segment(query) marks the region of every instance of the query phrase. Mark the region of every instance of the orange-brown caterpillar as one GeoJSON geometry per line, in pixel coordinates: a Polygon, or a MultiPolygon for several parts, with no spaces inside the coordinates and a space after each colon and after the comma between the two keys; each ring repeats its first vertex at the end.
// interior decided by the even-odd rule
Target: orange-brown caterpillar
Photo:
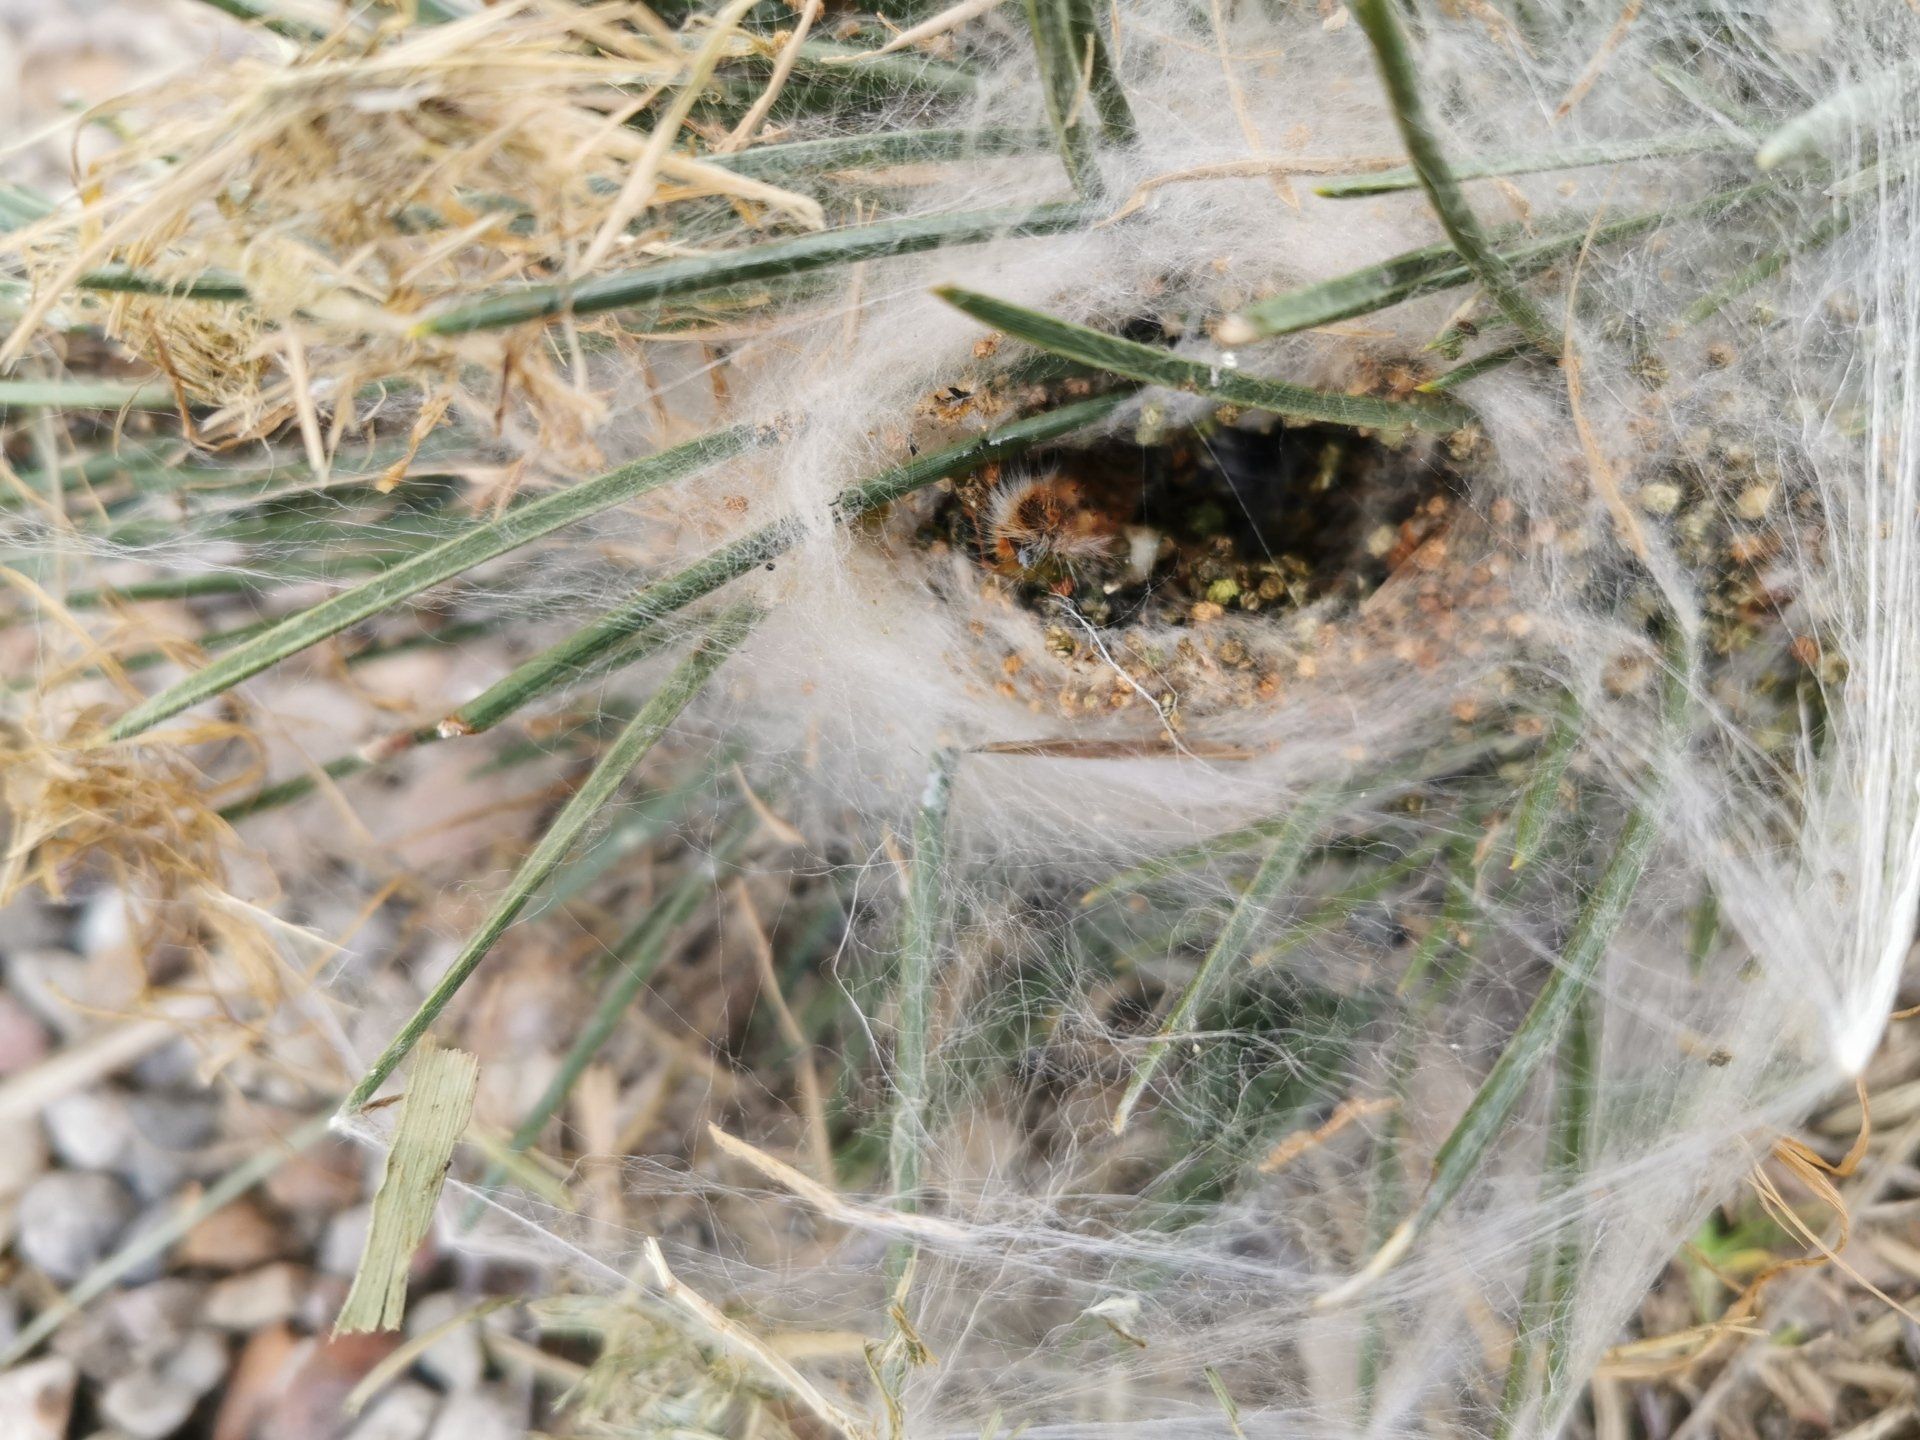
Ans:
{"type": "Polygon", "coordinates": [[[1101,560],[1112,555],[1117,537],[1113,518],[1087,505],[1080,484],[1057,473],[1006,482],[995,492],[986,515],[985,536],[997,565],[1029,575],[1060,569],[1070,571],[1075,563],[1101,560]]]}

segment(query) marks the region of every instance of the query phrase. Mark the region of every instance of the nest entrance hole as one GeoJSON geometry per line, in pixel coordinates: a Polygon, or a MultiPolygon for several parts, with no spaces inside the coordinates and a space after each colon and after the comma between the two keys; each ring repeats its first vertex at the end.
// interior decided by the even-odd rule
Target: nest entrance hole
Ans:
{"type": "Polygon", "coordinates": [[[1361,602],[1442,525],[1463,488],[1442,447],[1427,441],[1391,444],[1349,429],[1274,422],[1262,429],[1224,426],[1143,445],[1114,440],[1084,449],[1045,451],[968,476],[942,497],[922,533],[925,542],[953,545],[1031,609],[1048,612],[1067,599],[1089,623],[1109,630],[1137,624],[1177,624],[1217,606],[1218,612],[1282,616],[1327,599],[1361,602]]]}

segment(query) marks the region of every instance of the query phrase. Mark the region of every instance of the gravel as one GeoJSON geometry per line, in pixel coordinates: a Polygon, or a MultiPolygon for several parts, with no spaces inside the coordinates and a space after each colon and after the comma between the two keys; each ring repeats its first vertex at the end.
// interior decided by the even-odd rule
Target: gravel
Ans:
{"type": "Polygon", "coordinates": [[[16,1248],[21,1256],[58,1285],[71,1285],[107,1255],[138,1212],[133,1191],[116,1176],[94,1172],[54,1171],[33,1182],[21,1197],[16,1218],[16,1248]]]}

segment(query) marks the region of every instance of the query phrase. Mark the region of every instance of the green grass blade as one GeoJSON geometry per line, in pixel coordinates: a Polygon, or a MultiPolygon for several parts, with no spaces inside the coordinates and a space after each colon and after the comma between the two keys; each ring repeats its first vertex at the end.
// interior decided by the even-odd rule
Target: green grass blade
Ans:
{"type": "Polygon", "coordinates": [[[257,0],[202,0],[203,3],[237,20],[258,25],[284,38],[300,42],[308,42],[323,38],[324,32],[311,26],[284,16],[275,5],[257,0]]]}
{"type": "Polygon", "coordinates": [[[1127,378],[1278,414],[1288,419],[1392,430],[1412,428],[1451,430],[1471,422],[1472,413],[1451,402],[1411,403],[1330,393],[1242,374],[1225,364],[1184,359],[1163,349],[1130,341],[970,291],[941,286],[935,293],[977,320],[1056,355],[1127,378]]]}
{"type": "Polygon", "coordinates": [[[1528,355],[1537,353],[1531,344],[1519,343],[1495,349],[1455,367],[1419,385],[1416,389],[1420,394],[1445,394],[1470,381],[1502,368],[1528,355]]]}
{"type": "Polygon", "coordinates": [[[414,328],[424,334],[454,334],[627,308],[830,267],[1013,236],[1044,235],[1083,227],[1099,217],[1096,208],[1075,203],[957,213],[891,220],[747,246],[709,256],[669,261],[569,284],[530,285],[501,291],[423,318],[414,328]]]}
{"type": "MultiPolygon", "coordinates": [[[[732,836],[717,845],[712,859],[694,865],[666,897],[611,948],[612,978],[595,1009],[575,1036],[549,1083],[525,1113],[506,1143],[507,1152],[516,1156],[529,1150],[572,1092],[581,1075],[610,1038],[665,959],[672,936],[682,926],[713,887],[716,870],[739,846],[740,836],[732,836]]],[[[497,1186],[507,1174],[503,1165],[490,1166],[479,1187],[484,1190],[497,1186]]],[[[478,1212],[478,1204],[468,1211],[464,1221],[470,1226],[478,1212]]]]}
{"type": "Polygon", "coordinates": [[[1691,327],[1708,319],[1733,301],[1781,273],[1797,255],[1826,246],[1846,233],[1854,221],[1854,210],[1841,205],[1822,218],[1817,225],[1739,270],[1683,311],[1679,322],[1682,327],[1691,327]]]}
{"type": "Polygon", "coordinates": [[[933,129],[869,134],[762,145],[732,154],[700,156],[704,162],[757,179],[773,179],[989,156],[1039,153],[1053,145],[1051,131],[1034,127],[991,127],[982,129],[933,129]]]}
{"type": "MultiPolygon", "coordinates": [[[[1516,1433],[1525,1406],[1538,1389],[1538,1406],[1549,1407],[1564,1381],[1580,1251],[1577,1220],[1567,1227],[1572,1233],[1554,1232],[1542,1237],[1534,1248],[1492,1440],[1507,1440],[1516,1433]]],[[[1589,1150],[1597,1054],[1597,1022],[1591,993],[1582,993],[1559,1047],[1559,1069],[1548,1136],[1542,1199],[1550,1202],[1578,1183],[1589,1150]]]]}
{"type": "Polygon", "coordinates": [[[572,849],[594,817],[615,795],[634,767],[644,758],[747,634],[758,615],[748,607],[738,607],[721,616],[621,732],[518,869],[503,896],[411,1018],[403,1026],[343,1104],[345,1114],[362,1108],[423,1036],[487,954],[572,849]]]}
{"type": "MultiPolygon", "coordinates": [[[[650,631],[661,620],[782,554],[795,542],[791,526],[776,522],[732,543],[688,568],[644,587],[623,604],[523,664],[441,723],[454,734],[482,732],[538,696],[626,663],[659,642],[650,631]]],[[[835,511],[842,520],[851,519],[938,481],[1023,452],[1104,420],[1130,397],[1122,393],[1081,401],[1014,422],[979,437],[923,455],[847,489],[835,501],[835,511]]]]}
{"type": "Polygon", "coordinates": [[[46,217],[55,208],[52,202],[34,190],[24,186],[0,182],[0,233],[24,227],[46,217]]]}
{"type": "Polygon", "coordinates": [[[34,409],[97,410],[137,410],[171,412],[176,409],[176,396],[171,386],[163,383],[74,380],[0,379],[0,411],[34,409]]]}
{"type": "Polygon", "coordinates": [[[1650,803],[1642,803],[1630,812],[1608,863],[1586,899],[1556,968],[1435,1157],[1432,1174],[1415,1210],[1355,1277],[1321,1298],[1320,1305],[1333,1305],[1353,1296],[1392,1266],[1480,1172],[1482,1161],[1507,1122],[1535,1071],[1556,1046],[1628,909],[1658,838],[1660,823],[1650,803]]]}
{"type": "Polygon", "coordinates": [[[948,821],[954,760],[949,752],[938,753],[923,791],[915,826],[915,839],[908,879],[899,968],[893,1075],[896,1093],[888,1144],[889,1176],[895,1204],[907,1211],[917,1207],[929,1095],[929,1037],[935,974],[943,924],[948,821]]]}
{"type": "MultiPolygon", "coordinates": [[[[875,96],[897,100],[902,94],[941,95],[957,99],[973,99],[982,89],[981,77],[972,71],[918,54],[873,55],[868,48],[811,38],[800,46],[796,71],[801,76],[811,75],[824,79],[836,87],[868,86],[875,96]]],[[[756,65],[770,71],[771,62],[760,56],[743,57],[756,65]]]]}
{"type": "Polygon", "coordinates": [[[1108,138],[1125,143],[1134,137],[1134,120],[1114,72],[1112,60],[1090,0],[1026,0],[1025,7],[1035,50],[1048,116],[1063,162],[1078,191],[1091,194],[1097,187],[1092,154],[1096,128],[1108,138]]]}
{"type": "Polygon", "coordinates": [[[1561,336],[1519,285],[1519,278],[1489,243],[1445,156],[1426,110],[1414,60],[1392,0],[1353,0],[1352,9],[1373,47],[1383,81],[1412,167],[1452,245],[1499,308],[1532,343],[1556,357],[1562,349],[1561,336]]]}
{"type": "MultiPolygon", "coordinates": [[[[1450,243],[1410,251],[1388,260],[1253,304],[1223,321],[1218,334],[1226,343],[1243,344],[1262,337],[1291,333],[1379,311],[1397,303],[1473,282],[1475,275],[1450,243]]],[[[1771,184],[1755,184],[1720,191],[1694,204],[1667,211],[1649,211],[1594,226],[1587,220],[1516,242],[1501,250],[1500,258],[1512,274],[1524,277],[1591,243],[1597,246],[1646,234],[1671,221],[1718,213],[1775,190],[1771,184]]]]}
{"type": "Polygon", "coordinates": [[[696,440],[569,488],[514,507],[500,517],[382,571],[379,575],[285,620],[123,715],[109,732],[109,739],[122,740],[213,696],[301,650],[430,587],[572,523],[608,509],[741,452],[762,438],[753,427],[741,426],[696,440]]]}
{"type": "Polygon", "coordinates": [[[1309,852],[1315,834],[1330,805],[1330,796],[1320,795],[1302,799],[1286,821],[1227,920],[1210,951],[1163,1020],[1125,1088],[1111,1123],[1114,1134],[1123,1134],[1135,1108],[1174,1045],[1228,971],[1245,960],[1273,902],[1294,879],[1309,852]]]}
{"type": "Polygon", "coordinates": [[[250,297],[244,283],[236,276],[210,271],[186,280],[170,280],[122,265],[111,265],[84,273],[74,283],[77,288],[91,291],[210,301],[244,301],[250,297]]]}
{"type": "Polygon", "coordinates": [[[1537,856],[1561,807],[1561,785],[1578,747],[1582,729],[1575,704],[1569,696],[1514,809],[1510,870],[1520,870],[1537,856]]]}
{"type": "MultiPolygon", "coordinates": [[[[1707,153],[1733,153],[1746,147],[1741,139],[1720,131],[1607,142],[1556,152],[1517,155],[1453,165],[1452,174],[1457,181],[1539,173],[1707,153]]],[[[1315,186],[1315,194],[1330,198],[1358,198],[1419,188],[1420,176],[1411,166],[1360,175],[1336,177],[1315,186]]]]}

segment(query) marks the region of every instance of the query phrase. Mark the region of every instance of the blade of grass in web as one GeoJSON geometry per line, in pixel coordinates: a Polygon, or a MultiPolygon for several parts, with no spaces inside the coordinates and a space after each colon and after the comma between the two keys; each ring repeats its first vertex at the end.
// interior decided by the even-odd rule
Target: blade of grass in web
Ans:
{"type": "MultiPolygon", "coordinates": [[[[713,856],[694,864],[687,875],[613,946],[609,959],[611,979],[597,1005],[573,1040],[549,1082],[525,1113],[505,1144],[509,1154],[522,1154],[532,1147],[551,1118],[558,1113],[585,1070],[609,1039],[667,956],[671,937],[686,923],[703,898],[714,891],[718,871],[737,851],[744,835],[737,830],[717,844],[713,856]]],[[[480,1183],[480,1190],[492,1190],[506,1177],[504,1166],[490,1166],[480,1183]]],[[[471,1227],[481,1211],[478,1199],[463,1215],[463,1227],[471,1227]]]]}
{"type": "Polygon", "coordinates": [[[1242,374],[1223,361],[1210,363],[1182,358],[1167,350],[1124,339],[970,291],[941,286],[934,293],[982,323],[1049,352],[1133,380],[1205,396],[1296,420],[1391,430],[1409,429],[1452,430],[1471,422],[1472,412],[1448,401],[1412,403],[1326,392],[1242,374]]]}
{"type": "Polygon", "coordinates": [[[702,161],[739,174],[762,179],[944,161],[998,155],[1032,154],[1049,149],[1054,140],[1049,130],[1033,127],[989,127],[978,130],[938,129],[878,133],[763,145],[727,155],[701,155],[702,161]]]}
{"type": "Polygon", "coordinates": [[[1353,0],[1352,10],[1371,43],[1398,128],[1416,176],[1452,245],[1491,299],[1527,339],[1549,354],[1560,355],[1563,345],[1557,330],[1519,286],[1519,278],[1499,253],[1492,248],[1444,154],[1427,112],[1415,63],[1395,7],[1396,0],[1353,0]]]}
{"type": "MultiPolygon", "coordinates": [[[[1403,253],[1386,261],[1255,303],[1223,321],[1218,332],[1224,343],[1242,344],[1266,336],[1286,334],[1372,313],[1404,301],[1471,283],[1475,275],[1450,244],[1441,244],[1403,253]]],[[[1590,240],[1595,247],[1644,234],[1674,220],[1711,215],[1775,191],[1774,185],[1763,183],[1731,188],[1674,210],[1644,212],[1594,226],[1586,220],[1530,238],[1516,238],[1507,243],[1500,256],[1512,273],[1524,276],[1576,251],[1590,240]]]]}
{"type": "Polygon", "coordinates": [[[1422,394],[1445,394],[1470,381],[1502,368],[1526,356],[1538,353],[1531,344],[1523,342],[1495,349],[1455,367],[1417,386],[1415,391],[1422,394]]]}
{"type": "Polygon", "coordinates": [[[269,0],[202,0],[203,3],[235,19],[258,25],[284,38],[298,42],[307,42],[324,38],[324,31],[285,15],[280,8],[269,0]]]}
{"type": "Polygon", "coordinates": [[[897,1010],[893,1064],[895,1099],[889,1128],[888,1161],[893,1203],[906,1212],[917,1208],[929,1093],[929,1036],[935,975],[945,916],[945,871],[954,756],[944,751],[936,754],[923,791],[916,820],[903,917],[896,1002],[897,1010]]]}
{"type": "MultiPolygon", "coordinates": [[[[1403,996],[1414,993],[1439,958],[1457,946],[1475,909],[1475,885],[1474,846],[1469,836],[1455,836],[1449,845],[1441,909],[1404,970],[1395,988],[1395,995],[1403,996]]],[[[1430,1008],[1434,997],[1429,994],[1421,1005],[1423,1010],[1430,1008]]]]}
{"type": "Polygon", "coordinates": [[[1569,766],[1577,750],[1582,732],[1576,702],[1567,696],[1546,743],[1514,809],[1510,870],[1521,870],[1538,852],[1562,806],[1561,788],[1569,766]]]}
{"type": "Polygon", "coordinates": [[[1134,138],[1134,120],[1120,87],[1090,0],[1024,0],[1049,120],[1066,170],[1078,191],[1091,194],[1099,184],[1092,164],[1096,128],[1109,140],[1123,143],[1134,138]]]}
{"type": "Polygon", "coordinates": [[[1870,127],[1878,117],[1894,112],[1911,93],[1920,89],[1920,61],[1908,59],[1846,87],[1775,129],[1755,152],[1755,162],[1763,172],[1789,162],[1817,159],[1829,146],[1849,144],[1864,124],[1870,127]]]}
{"type": "MultiPolygon", "coordinates": [[[[1557,152],[1515,155],[1455,164],[1452,168],[1453,177],[1459,181],[1546,172],[1705,153],[1732,153],[1748,148],[1743,138],[1716,131],[1607,142],[1557,152]]],[[[1361,175],[1335,177],[1315,185],[1315,194],[1330,198],[1356,198],[1419,188],[1421,179],[1412,167],[1402,167],[1361,175]]]]}
{"type": "Polygon", "coordinates": [[[746,246],[705,256],[669,261],[568,284],[528,285],[496,292],[421,318],[414,327],[419,334],[457,334],[556,318],[630,308],[750,282],[951,246],[975,244],[1003,237],[1034,236],[1081,228],[1100,217],[1094,207],[1077,204],[1052,205],[953,213],[890,220],[746,246]]]}
{"type": "Polygon", "coordinates": [[[164,383],[85,380],[66,380],[0,379],[0,411],[32,409],[172,411],[176,409],[176,396],[171,386],[164,383]]]}
{"type": "Polygon", "coordinates": [[[407,598],[565,526],[628,501],[686,475],[742,452],[763,438],[752,426],[740,426],[699,439],[585,482],[511,508],[497,520],[478,524],[466,533],[383,570],[378,576],[297,614],[126,713],[109,731],[110,740],[126,739],[357,622],[381,612],[407,598]]]}
{"type": "MultiPolygon", "coordinates": [[[[867,89],[888,96],[931,92],[963,99],[975,97],[982,89],[982,78],[971,70],[916,54],[874,56],[867,48],[812,38],[800,46],[796,73],[816,76],[842,86],[867,89]]],[[[742,58],[751,64],[771,66],[771,61],[756,52],[742,58]]]]}
{"type": "MultiPolygon", "coordinates": [[[[1394,1106],[1381,1120],[1379,1134],[1373,1150],[1366,1217],[1366,1243],[1370,1252],[1386,1241],[1404,1204],[1402,1145],[1406,1132],[1405,1103],[1415,1047],[1403,1037],[1392,1054],[1389,1087],[1394,1106]]],[[[1369,1306],[1364,1318],[1358,1363],[1362,1419],[1370,1421],[1377,1402],[1379,1385],[1388,1347],[1391,1307],[1369,1306]]]]}
{"type": "MultiPolygon", "coordinates": [[[[1273,943],[1253,956],[1251,964],[1268,965],[1317,936],[1324,936],[1345,921],[1355,910],[1428,864],[1445,844],[1444,838],[1436,836],[1427,839],[1392,861],[1372,866],[1358,879],[1324,899],[1273,943]]],[[[1307,859],[1326,847],[1315,847],[1307,859]]]]}
{"type": "Polygon", "coordinates": [[[88,1305],[161,1256],[202,1221],[251,1191],[287,1162],[326,1136],[331,1118],[324,1115],[304,1123],[282,1137],[268,1138],[248,1157],[166,1215],[136,1231],[53,1302],[45,1305],[0,1351],[0,1370],[18,1363],[88,1305]]]}
{"type": "Polygon", "coordinates": [[[1679,321],[1680,327],[1691,327],[1707,320],[1733,301],[1781,273],[1796,256],[1825,246],[1846,233],[1851,227],[1854,217],[1851,207],[1841,206],[1826,216],[1813,228],[1744,267],[1684,310],[1679,321]]]}
{"type": "Polygon", "coordinates": [[[1643,802],[1630,812],[1607,865],[1586,898],[1556,967],[1435,1158],[1432,1174],[1417,1206],[1359,1272],[1315,1303],[1324,1306],[1340,1303],[1361,1291],[1391,1268],[1480,1172],[1482,1161],[1509,1119],[1534,1072],[1555,1047],[1625,915],[1649,861],[1660,826],[1651,802],[1643,802]]]}
{"type": "Polygon", "coordinates": [[[1435,1158],[1432,1175],[1417,1206],[1358,1273],[1316,1303],[1329,1306],[1348,1299],[1390,1269],[1479,1172],[1481,1160],[1504,1127],[1533,1073],[1553,1049],[1624,915],[1649,859],[1658,826],[1647,810],[1640,807],[1630,816],[1608,865],[1587,900],[1557,967],[1435,1158]]]}
{"type": "Polygon", "coordinates": [[[500,900],[414,1014],[397,1033],[343,1104],[342,1113],[354,1113],[370,1101],[390,1074],[421,1039],[492,948],[570,852],[594,818],[748,633],[758,616],[749,606],[733,607],[713,623],[694,648],[625,727],[520,866],[500,900]]]}
{"type": "Polygon", "coordinates": [[[26,186],[0,182],[0,233],[19,228],[44,218],[54,210],[53,202],[26,186]]]}
{"type": "MultiPolygon", "coordinates": [[[[322,780],[339,780],[370,771],[409,751],[453,737],[431,726],[386,734],[355,751],[334,758],[318,768],[265,787],[217,812],[229,824],[296,801],[318,790],[322,780]]],[[[631,708],[608,701],[591,716],[565,728],[543,742],[530,739],[509,747],[468,773],[470,779],[499,773],[552,756],[558,750],[576,744],[589,745],[600,735],[617,728],[631,718],[631,708]]],[[[369,647],[368,658],[429,644],[452,643],[461,627],[451,626],[437,636],[413,638],[387,647],[369,647]]],[[[490,633],[497,627],[491,622],[474,622],[469,631],[474,634],[490,633]]],[[[347,657],[349,667],[362,662],[361,652],[347,657]]]]}
{"type": "MultiPolygon", "coordinates": [[[[1566,1378],[1575,1283],[1581,1249],[1577,1218],[1549,1231],[1535,1243],[1494,1429],[1493,1440],[1505,1440],[1521,1431],[1522,1415],[1531,1400],[1537,1416],[1550,1415],[1566,1378]]],[[[1559,1046],[1559,1066],[1548,1136],[1542,1200],[1550,1205],[1578,1184],[1588,1150],[1594,1097],[1597,1019],[1591,994],[1582,992],[1559,1046]]]]}
{"type": "Polygon", "coordinates": [[[1249,955],[1258,930],[1275,900],[1294,879],[1312,847],[1313,838],[1333,801],[1329,793],[1304,796],[1290,815],[1233,910],[1210,951],[1159,1026],[1123,1092],[1110,1126],[1115,1134],[1123,1133],[1135,1108],[1178,1039],[1227,973],[1249,955]]]}
{"type": "Polygon", "coordinates": [[[249,298],[245,285],[237,276],[211,271],[185,280],[170,280],[123,265],[114,265],[87,272],[74,281],[76,288],[98,292],[155,296],[178,300],[243,301],[249,298]]]}
{"type": "MultiPolygon", "coordinates": [[[[627,663],[635,654],[658,643],[651,630],[657,622],[782,554],[797,538],[790,526],[776,521],[675,574],[641,588],[626,602],[528,661],[441,723],[453,735],[482,732],[537,696],[627,663]]],[[[1081,401],[1014,422],[976,438],[923,455],[844,490],[835,503],[835,514],[844,521],[888,504],[933,483],[1024,452],[1102,421],[1130,397],[1130,391],[1081,401]]]]}

